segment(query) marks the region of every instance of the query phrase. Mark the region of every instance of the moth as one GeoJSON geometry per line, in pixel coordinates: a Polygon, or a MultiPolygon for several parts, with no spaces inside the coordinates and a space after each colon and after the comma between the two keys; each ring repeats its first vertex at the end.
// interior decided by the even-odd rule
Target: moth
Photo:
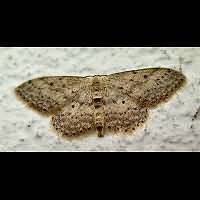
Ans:
{"type": "Polygon", "coordinates": [[[41,113],[49,116],[52,115],[51,122],[58,134],[64,136],[77,136],[85,134],[91,129],[95,129],[99,137],[103,137],[107,129],[115,133],[119,132],[128,133],[134,133],[137,127],[139,127],[144,124],[148,117],[149,110],[155,107],[162,102],[166,102],[172,95],[186,83],[186,78],[181,72],[168,68],[148,68],[136,70],[127,71],[106,75],[99,75],[82,77],[76,76],[56,76],[42,77],[30,80],[16,87],[15,91],[17,95],[21,99],[30,107],[41,113]]]}

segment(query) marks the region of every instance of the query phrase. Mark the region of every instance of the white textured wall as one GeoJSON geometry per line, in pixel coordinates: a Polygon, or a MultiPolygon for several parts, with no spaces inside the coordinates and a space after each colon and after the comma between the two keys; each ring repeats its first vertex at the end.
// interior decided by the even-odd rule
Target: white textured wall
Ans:
{"type": "Polygon", "coordinates": [[[200,117],[192,121],[193,116],[196,112],[200,105],[200,48],[0,48],[0,151],[169,151],[200,150],[200,117]],[[28,108],[14,96],[14,88],[23,82],[30,79],[45,75],[83,75],[106,74],[127,70],[149,67],[164,66],[169,67],[180,66],[181,63],[183,73],[188,77],[188,83],[184,88],[167,103],[163,104],[150,112],[150,117],[146,124],[143,128],[137,130],[135,135],[131,136],[120,135],[120,136],[107,135],[103,138],[98,138],[95,133],[86,137],[67,140],[60,139],[49,127],[50,118],[46,118],[28,108]]]}

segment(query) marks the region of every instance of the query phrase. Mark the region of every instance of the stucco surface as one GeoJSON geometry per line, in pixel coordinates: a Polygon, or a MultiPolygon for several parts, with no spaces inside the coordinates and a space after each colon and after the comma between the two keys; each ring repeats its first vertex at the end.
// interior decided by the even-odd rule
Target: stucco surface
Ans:
{"type": "Polygon", "coordinates": [[[200,114],[196,113],[200,106],[200,48],[0,48],[0,151],[200,151],[200,114]],[[50,118],[42,116],[27,107],[15,97],[14,88],[18,85],[27,80],[41,76],[56,75],[78,75],[82,76],[100,74],[108,74],[128,70],[150,67],[157,67],[161,66],[179,69],[180,65],[183,73],[187,76],[187,82],[186,86],[170,99],[170,101],[158,107],[150,112],[150,117],[145,126],[137,130],[135,134],[131,136],[127,135],[113,135],[109,134],[102,138],[98,138],[95,132],[91,135],[84,137],[72,139],[60,139],[50,127],[50,118]]]}

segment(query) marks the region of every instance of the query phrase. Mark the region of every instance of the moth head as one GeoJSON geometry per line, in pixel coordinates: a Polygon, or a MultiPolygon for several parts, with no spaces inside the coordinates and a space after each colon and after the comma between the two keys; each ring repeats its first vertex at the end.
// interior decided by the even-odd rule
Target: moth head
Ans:
{"type": "Polygon", "coordinates": [[[94,107],[96,108],[101,107],[102,103],[103,105],[103,100],[102,96],[98,95],[99,96],[94,96],[93,99],[94,107]]]}
{"type": "Polygon", "coordinates": [[[93,99],[94,103],[100,103],[102,101],[102,97],[100,96],[95,96],[93,99]]]}

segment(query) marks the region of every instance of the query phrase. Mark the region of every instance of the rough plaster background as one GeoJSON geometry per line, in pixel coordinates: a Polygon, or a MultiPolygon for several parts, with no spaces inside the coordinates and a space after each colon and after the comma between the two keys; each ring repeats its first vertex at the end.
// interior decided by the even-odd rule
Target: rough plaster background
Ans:
{"type": "Polygon", "coordinates": [[[196,119],[192,120],[200,105],[200,48],[0,48],[0,151],[187,151],[200,151],[200,117],[197,113],[196,119]],[[106,74],[118,72],[125,70],[137,69],[147,67],[163,66],[179,68],[180,64],[183,72],[188,78],[187,85],[179,92],[167,103],[160,106],[150,112],[150,117],[146,124],[143,128],[137,130],[135,135],[131,136],[118,135],[120,136],[107,135],[103,138],[97,138],[96,133],[87,137],[64,140],[58,137],[51,129],[49,125],[50,118],[46,118],[28,108],[20,101],[15,97],[14,88],[23,82],[39,76],[56,75],[83,75],[106,74]]]}

